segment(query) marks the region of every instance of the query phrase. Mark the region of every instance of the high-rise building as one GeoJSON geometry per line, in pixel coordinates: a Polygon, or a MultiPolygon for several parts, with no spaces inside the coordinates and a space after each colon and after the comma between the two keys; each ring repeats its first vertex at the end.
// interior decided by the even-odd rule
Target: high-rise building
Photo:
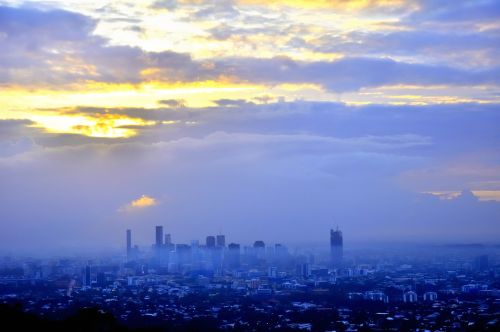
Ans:
{"type": "Polygon", "coordinates": [[[219,247],[225,247],[225,235],[217,235],[216,238],[216,245],[219,247]]]}
{"type": "Polygon", "coordinates": [[[126,231],[126,247],[127,259],[129,259],[131,258],[132,250],[132,236],[131,231],[132,230],[128,229],[126,231]]]}
{"type": "Polygon", "coordinates": [[[157,248],[160,248],[163,244],[163,226],[156,226],[156,239],[155,244],[157,248]]]}
{"type": "Polygon", "coordinates": [[[206,239],[206,247],[211,248],[215,247],[216,241],[214,236],[207,236],[206,239]]]}
{"type": "Polygon", "coordinates": [[[289,254],[287,249],[284,245],[280,244],[275,244],[274,255],[274,261],[279,267],[283,267],[287,263],[289,254]]]}
{"type": "Polygon", "coordinates": [[[181,267],[186,264],[190,264],[192,259],[191,255],[192,253],[191,246],[190,246],[186,244],[176,244],[175,247],[177,259],[177,264],[178,262],[179,267],[181,267]]]}
{"type": "Polygon", "coordinates": [[[342,266],[343,254],[343,237],[342,233],[339,229],[338,226],[336,230],[331,229],[330,232],[330,247],[331,263],[334,268],[339,268],[342,266]]]}
{"type": "Polygon", "coordinates": [[[171,235],[172,234],[165,234],[165,240],[164,244],[166,245],[170,245],[172,244],[171,235]]]}
{"type": "Polygon", "coordinates": [[[258,240],[254,242],[253,249],[255,257],[255,259],[258,261],[255,263],[260,262],[260,263],[264,262],[266,254],[265,256],[265,252],[266,253],[265,249],[265,245],[264,241],[260,240],[258,240]]]}
{"type": "Polygon", "coordinates": [[[238,268],[240,265],[240,245],[235,243],[230,243],[228,246],[228,252],[227,250],[226,260],[228,267],[233,268],[238,268]]]}

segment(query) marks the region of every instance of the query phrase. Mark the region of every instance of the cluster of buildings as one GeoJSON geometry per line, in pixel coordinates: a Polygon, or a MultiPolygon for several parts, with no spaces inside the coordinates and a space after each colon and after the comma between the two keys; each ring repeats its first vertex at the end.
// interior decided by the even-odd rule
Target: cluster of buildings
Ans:
{"type": "Polygon", "coordinates": [[[0,258],[0,304],[21,303],[25,311],[49,318],[58,318],[81,307],[96,307],[105,312],[112,313],[123,325],[137,327],[150,326],[167,329],[254,330],[327,330],[350,331],[373,330],[438,330],[442,331],[495,330],[500,329],[500,248],[457,249],[453,248],[419,248],[415,252],[404,248],[383,250],[373,248],[344,251],[343,234],[338,228],[330,230],[330,241],[327,250],[289,249],[280,243],[269,247],[262,241],[256,241],[249,246],[226,242],[225,235],[206,236],[205,243],[173,244],[171,234],[164,234],[163,226],[156,226],[151,250],[141,252],[133,243],[132,230],[126,230],[126,261],[122,255],[89,259],[81,257],[46,260],[0,258]]]}
{"type": "MultiPolygon", "coordinates": [[[[217,275],[223,274],[224,269],[239,269],[242,265],[262,267],[269,265],[275,275],[278,267],[283,268],[294,262],[287,248],[283,245],[278,243],[273,246],[267,246],[263,240],[257,240],[250,246],[242,246],[237,243],[230,243],[226,245],[226,236],[221,234],[207,236],[204,245],[195,240],[189,244],[173,244],[171,234],[165,233],[163,226],[155,226],[155,240],[150,253],[140,253],[138,246],[133,246],[132,239],[132,230],[126,230],[126,248],[127,262],[131,266],[137,263],[165,273],[183,273],[194,270],[206,270],[213,271],[217,275]]],[[[338,228],[330,231],[330,260],[326,262],[327,268],[342,269],[343,253],[343,240],[342,233],[338,228]]],[[[294,268],[302,270],[301,274],[305,276],[310,275],[311,271],[310,262],[306,259],[294,268]]]]}

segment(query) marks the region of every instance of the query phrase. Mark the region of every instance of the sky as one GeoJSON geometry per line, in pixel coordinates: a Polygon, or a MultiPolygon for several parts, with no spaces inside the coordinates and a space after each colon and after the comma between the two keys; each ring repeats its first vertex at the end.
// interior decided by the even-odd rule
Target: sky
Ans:
{"type": "Polygon", "coordinates": [[[0,252],[57,252],[125,247],[125,229],[133,229],[133,242],[147,248],[154,240],[154,225],[163,225],[175,243],[203,240],[207,235],[226,234],[227,242],[250,243],[258,239],[270,244],[328,243],[329,229],[338,225],[343,232],[345,246],[357,243],[498,243],[500,233],[500,1],[354,0],[281,0],[35,1],[0,1],[0,252]]]}

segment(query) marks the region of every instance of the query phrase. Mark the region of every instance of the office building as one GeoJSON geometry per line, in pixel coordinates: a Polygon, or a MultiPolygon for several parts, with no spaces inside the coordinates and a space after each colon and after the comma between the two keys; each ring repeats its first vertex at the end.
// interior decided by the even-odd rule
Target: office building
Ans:
{"type": "Polygon", "coordinates": [[[229,268],[236,268],[240,267],[240,245],[235,243],[231,243],[228,245],[228,249],[226,257],[226,263],[229,268]]]}
{"type": "Polygon", "coordinates": [[[167,245],[171,245],[172,243],[171,234],[165,234],[165,239],[164,244],[167,245]]]}
{"type": "Polygon", "coordinates": [[[265,245],[264,241],[258,240],[254,242],[253,248],[255,259],[261,263],[263,263],[265,259],[265,245]]]}
{"type": "Polygon", "coordinates": [[[336,230],[331,229],[330,232],[330,247],[331,263],[332,267],[336,268],[340,268],[342,267],[343,255],[343,237],[342,233],[339,229],[338,226],[336,230]]]}
{"type": "Polygon", "coordinates": [[[217,235],[216,238],[216,245],[219,247],[225,247],[225,235],[217,235]]]}
{"type": "Polygon", "coordinates": [[[156,239],[155,244],[157,248],[158,248],[162,247],[163,243],[163,226],[156,226],[156,239]]]}
{"type": "Polygon", "coordinates": [[[207,248],[211,248],[215,247],[216,243],[215,237],[213,236],[207,236],[206,239],[206,246],[207,248]]]}

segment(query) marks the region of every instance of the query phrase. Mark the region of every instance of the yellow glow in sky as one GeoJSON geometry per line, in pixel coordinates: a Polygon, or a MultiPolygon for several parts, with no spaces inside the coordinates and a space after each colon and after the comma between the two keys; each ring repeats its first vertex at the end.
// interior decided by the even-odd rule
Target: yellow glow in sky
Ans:
{"type": "Polygon", "coordinates": [[[158,204],[158,200],[151,196],[146,195],[142,195],[142,196],[132,201],[119,209],[120,212],[132,212],[141,210],[154,206],[158,204]]]}
{"type": "Polygon", "coordinates": [[[250,95],[258,95],[262,93],[263,87],[255,85],[238,84],[231,84],[212,81],[183,84],[152,82],[137,85],[125,84],[110,84],[90,82],[73,90],[50,90],[46,89],[28,90],[17,87],[4,89],[0,97],[0,119],[31,119],[37,127],[43,128],[49,132],[77,134],[93,137],[104,137],[111,138],[130,137],[136,135],[137,130],[129,128],[123,126],[151,126],[156,122],[114,114],[85,114],[66,112],[65,111],[79,107],[116,108],[142,108],[146,112],[150,109],[160,108],[159,101],[166,99],[183,99],[188,107],[205,107],[214,105],[213,100],[222,99],[236,99],[240,97],[242,92],[246,92],[250,95]]]}
{"type": "MultiPolygon", "coordinates": [[[[52,90],[46,89],[28,90],[20,88],[4,89],[0,97],[0,103],[4,110],[18,110],[83,106],[102,107],[126,107],[157,108],[159,100],[177,98],[185,99],[190,107],[203,107],[212,105],[211,101],[215,99],[230,98],[238,98],[244,93],[265,89],[265,86],[250,84],[241,84],[212,81],[201,81],[190,83],[175,83],[149,82],[135,85],[129,84],[118,84],[90,82],[77,87],[73,90],[52,90]]],[[[0,119],[4,113],[0,109],[0,119]]]]}
{"type": "Polygon", "coordinates": [[[131,202],[130,205],[131,206],[135,208],[142,208],[156,205],[157,203],[155,198],[146,195],[142,195],[141,197],[131,202]]]}
{"type": "Polygon", "coordinates": [[[31,116],[32,120],[36,122],[36,126],[43,128],[49,132],[58,133],[63,133],[78,134],[91,137],[112,138],[124,138],[133,136],[137,133],[135,129],[126,128],[125,126],[142,126],[153,125],[154,121],[145,121],[141,119],[128,117],[114,114],[90,115],[72,115],[50,114],[45,115],[40,112],[31,116]]]}
{"type": "Polygon", "coordinates": [[[165,107],[159,101],[171,99],[181,100],[184,106],[194,108],[215,106],[214,100],[223,99],[243,99],[263,104],[262,97],[275,101],[281,98],[288,101],[299,99],[306,100],[343,102],[350,105],[364,105],[375,103],[399,105],[470,102],[493,102],[499,99],[470,98],[465,94],[478,95],[478,91],[470,90],[463,92],[463,97],[459,98],[448,94],[454,92],[446,87],[436,87],[430,93],[424,94],[425,87],[385,87],[346,93],[341,95],[326,91],[319,85],[308,83],[301,84],[287,83],[270,86],[246,83],[235,83],[229,79],[218,81],[181,82],[175,83],[152,81],[137,84],[119,84],[96,82],[89,82],[72,86],[68,89],[31,89],[19,86],[5,87],[0,95],[0,119],[30,119],[39,127],[54,133],[68,133],[96,137],[116,138],[135,136],[138,130],[126,126],[150,126],[156,122],[111,113],[113,108],[133,108],[142,109],[146,112],[165,107]],[[110,113],[104,114],[65,112],[69,109],[75,109],[79,107],[92,107],[110,109],[110,113]]]}

